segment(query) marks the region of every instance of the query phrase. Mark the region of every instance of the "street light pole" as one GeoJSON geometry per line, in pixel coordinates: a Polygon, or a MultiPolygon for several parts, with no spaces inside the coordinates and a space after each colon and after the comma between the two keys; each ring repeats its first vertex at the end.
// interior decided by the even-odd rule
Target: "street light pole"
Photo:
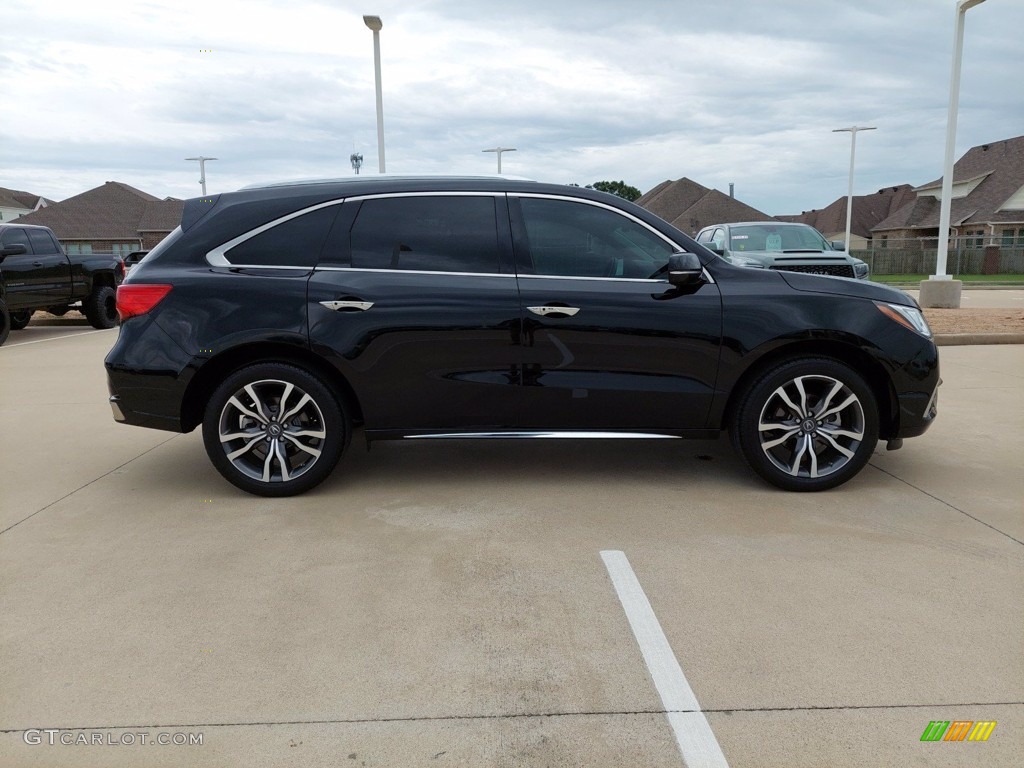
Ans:
{"type": "Polygon", "coordinates": [[[864,127],[852,126],[852,127],[840,129],[834,129],[833,132],[851,132],[851,151],[849,177],[847,203],[845,238],[844,242],[847,253],[851,250],[850,240],[851,236],[852,214],[852,202],[854,183],[854,169],[855,157],[856,137],[857,131],[875,130],[877,127],[864,127]]]}
{"type": "Polygon", "coordinates": [[[955,308],[960,306],[960,283],[946,274],[950,225],[955,144],[965,17],[966,11],[985,0],[957,0],[955,12],[954,45],[952,63],[943,172],[941,192],[936,265],[935,274],[921,284],[920,298],[922,306],[955,308]],[[946,285],[939,285],[932,281],[941,281],[946,285]]]}
{"type": "Polygon", "coordinates": [[[363,20],[366,25],[373,33],[374,54],[376,99],[377,134],[378,144],[379,173],[385,173],[385,157],[382,94],[380,46],[380,31],[382,27],[382,19],[378,16],[363,15],[363,20]]]}
{"type": "Polygon", "coordinates": [[[497,173],[502,174],[502,168],[501,159],[502,153],[507,152],[517,151],[516,148],[505,148],[500,146],[495,148],[482,150],[484,152],[494,152],[497,156],[497,173]]]}
{"type": "Polygon", "coordinates": [[[206,196],[207,192],[205,170],[205,162],[209,160],[216,160],[219,158],[199,156],[200,157],[185,158],[186,161],[198,161],[200,164],[200,178],[199,182],[201,185],[202,191],[202,195],[206,196]]]}

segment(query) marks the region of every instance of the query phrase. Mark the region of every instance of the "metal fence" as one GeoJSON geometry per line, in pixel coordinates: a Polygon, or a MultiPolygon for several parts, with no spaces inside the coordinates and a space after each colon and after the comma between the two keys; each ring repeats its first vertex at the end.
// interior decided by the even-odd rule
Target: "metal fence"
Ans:
{"type": "MultiPolygon", "coordinates": [[[[1015,243],[1013,247],[999,246],[984,246],[969,238],[962,238],[955,243],[951,242],[947,257],[946,273],[952,275],[1001,274],[1024,274],[1024,243],[1015,243]]],[[[852,249],[850,254],[868,263],[872,274],[880,275],[903,274],[935,274],[937,251],[935,239],[925,241],[888,241],[885,248],[874,242],[869,249],[852,249]]]]}

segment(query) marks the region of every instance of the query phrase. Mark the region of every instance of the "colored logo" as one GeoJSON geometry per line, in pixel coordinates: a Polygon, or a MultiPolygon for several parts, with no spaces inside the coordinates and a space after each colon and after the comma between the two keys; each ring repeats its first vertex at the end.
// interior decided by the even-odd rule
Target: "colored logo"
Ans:
{"type": "Polygon", "coordinates": [[[996,725],[997,721],[930,721],[920,738],[921,741],[987,741],[996,725]]]}

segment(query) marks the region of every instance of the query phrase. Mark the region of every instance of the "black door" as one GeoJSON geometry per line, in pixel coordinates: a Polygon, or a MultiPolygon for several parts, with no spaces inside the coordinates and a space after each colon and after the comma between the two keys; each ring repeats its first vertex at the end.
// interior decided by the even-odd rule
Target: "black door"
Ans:
{"type": "Polygon", "coordinates": [[[519,396],[517,335],[520,309],[513,266],[504,195],[466,193],[382,196],[346,202],[333,228],[320,263],[308,285],[308,308],[311,344],[317,353],[333,362],[351,383],[362,409],[367,433],[442,433],[449,430],[487,431],[515,426],[519,396]]]}
{"type": "Polygon", "coordinates": [[[709,281],[685,292],[670,285],[664,275],[669,255],[679,247],[644,223],[608,205],[521,194],[509,197],[523,311],[524,419],[526,427],[578,430],[620,430],[661,432],[704,428],[715,387],[721,338],[721,301],[717,286],[709,281]]]}
{"type": "MultiPolygon", "coordinates": [[[[55,281],[54,274],[55,266],[45,254],[36,254],[27,228],[9,227],[0,232],[0,246],[24,245],[27,250],[25,254],[6,256],[0,264],[6,289],[6,304],[11,309],[40,307],[50,302],[49,286],[55,281]]],[[[66,261],[62,254],[57,255],[62,261],[66,261]]]]}

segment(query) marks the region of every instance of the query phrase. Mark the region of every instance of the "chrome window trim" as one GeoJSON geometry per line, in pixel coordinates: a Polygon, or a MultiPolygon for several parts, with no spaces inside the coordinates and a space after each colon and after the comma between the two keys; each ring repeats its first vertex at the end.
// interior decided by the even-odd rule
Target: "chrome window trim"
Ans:
{"type": "Polygon", "coordinates": [[[426,275],[447,275],[462,276],[516,278],[515,274],[511,273],[468,272],[454,271],[389,269],[322,266],[317,265],[314,271],[375,273],[413,274],[426,275]]]}
{"type": "MultiPolygon", "coordinates": [[[[228,250],[278,225],[308,213],[328,207],[344,203],[346,198],[340,198],[311,206],[278,218],[242,234],[210,251],[206,255],[207,262],[213,266],[220,267],[241,267],[254,268],[248,265],[236,264],[228,261],[225,254],[228,250]]],[[[283,268],[312,270],[315,265],[305,267],[295,266],[288,266],[283,268]]],[[[283,267],[274,266],[262,267],[276,269],[283,267]]]]}
{"type": "Polygon", "coordinates": [[[501,439],[505,438],[520,439],[524,438],[533,439],[683,439],[679,436],[659,433],[631,432],[577,431],[548,431],[476,432],[458,432],[423,434],[405,435],[403,439],[441,439],[445,438],[462,439],[494,438],[501,439]]]}
{"type": "MultiPolygon", "coordinates": [[[[655,279],[502,273],[451,272],[427,270],[401,270],[319,266],[263,265],[236,264],[227,260],[225,253],[232,248],[282,223],[320,209],[349,202],[379,199],[417,197],[485,197],[498,198],[505,197],[551,199],[585,204],[608,210],[630,220],[651,232],[677,250],[684,253],[685,248],[637,217],[608,204],[572,196],[542,193],[491,191],[411,191],[349,196],[320,203],[278,218],[240,235],[208,252],[205,258],[210,265],[216,267],[250,269],[319,271],[346,271],[440,275],[509,277],[548,279],[643,283],[668,283],[667,279],[655,279]]],[[[715,283],[713,277],[702,266],[702,276],[707,283],[715,283]]]]}

